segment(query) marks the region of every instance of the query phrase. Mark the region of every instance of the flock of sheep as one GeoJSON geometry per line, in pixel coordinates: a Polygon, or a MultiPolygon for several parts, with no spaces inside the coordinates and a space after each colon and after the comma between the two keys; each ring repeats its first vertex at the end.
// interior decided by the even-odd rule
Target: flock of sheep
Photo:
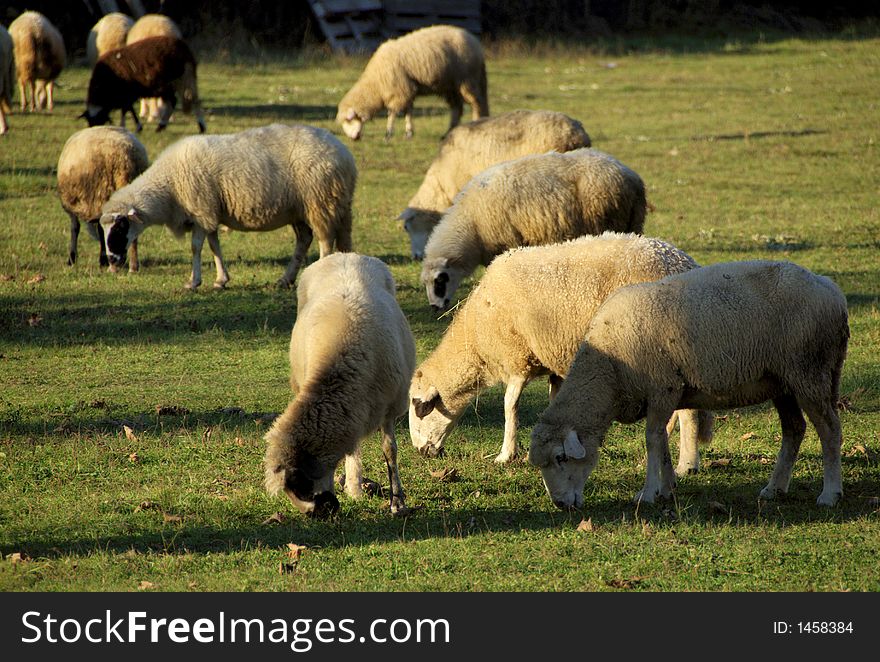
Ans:
{"type": "MultiPolygon", "coordinates": [[[[438,312],[449,308],[462,281],[482,264],[486,273],[458,308],[437,349],[417,368],[411,329],[396,300],[392,273],[380,260],[352,252],[352,204],[358,172],[350,150],[328,131],[308,126],[275,124],[233,134],[190,136],[170,145],[150,166],[140,141],[124,129],[95,125],[71,136],[58,163],[58,193],[71,221],[70,265],[76,261],[80,223],[101,242],[101,265],[138,267],[137,239],[147,226],[163,225],[179,236],[191,233],[193,260],[188,289],[201,284],[201,250],[206,238],[214,256],[216,289],[230,281],[217,236],[221,225],[241,231],[270,231],[290,224],[296,233],[296,248],[279,284],[292,287],[316,236],[321,258],[304,270],[297,287],[297,315],[290,340],[292,402],[266,435],[265,485],[272,492],[284,491],[301,512],[327,516],[339,507],[332,476],[345,458],[345,493],[356,498],[363,492],[359,444],[378,429],[389,473],[391,512],[408,513],[397,463],[395,421],[408,412],[412,444],[425,455],[436,456],[468,404],[484,388],[504,382],[504,438],[496,463],[517,457],[518,399],[529,380],[548,375],[551,402],[532,432],[528,460],[540,469],[550,498],[561,508],[582,507],[584,487],[610,424],[646,419],[647,478],[635,501],[646,502],[671,495],[677,477],[699,470],[699,444],[712,439],[713,410],[774,402],[782,425],[781,449],[762,499],[787,492],[808,416],[821,441],[825,470],[818,504],[832,506],[841,498],[841,429],[836,407],[849,334],[846,299],[833,282],[788,262],[749,261],[700,266],[683,251],[662,240],[641,236],[648,207],[643,179],[617,159],[594,149],[581,123],[558,112],[520,110],[489,118],[487,72],[479,41],[460,28],[434,25],[382,44],[338,107],[337,121],[350,139],[359,140],[365,123],[385,108],[388,113],[386,140],[391,138],[395,116],[404,114],[407,137],[413,134],[412,107],[417,95],[437,94],[451,106],[450,128],[420,187],[398,219],[410,237],[412,257],[423,261],[421,276],[429,304],[438,312]],[[667,437],[677,421],[682,429],[678,468],[672,467],[667,437]],[[474,121],[458,127],[465,101],[472,107],[474,121]]],[[[88,46],[94,68],[84,115],[90,125],[105,124],[114,108],[137,117],[132,104],[145,98],[140,114],[164,127],[178,97],[205,131],[198,100],[195,61],[175,25],[164,17],[148,16],[133,24],[126,16],[110,15],[96,25],[88,46]],[[153,23],[152,32],[139,33],[140,21],[153,23]]],[[[61,66],[54,30],[42,16],[29,11],[10,26],[24,110],[27,89],[31,107],[52,106],[52,82],[61,66]],[[26,31],[39,35],[22,44],[26,31]]],[[[9,36],[0,30],[0,62],[11,77],[9,36]]],[[[10,81],[4,78],[0,104],[10,101],[10,81]]]]}

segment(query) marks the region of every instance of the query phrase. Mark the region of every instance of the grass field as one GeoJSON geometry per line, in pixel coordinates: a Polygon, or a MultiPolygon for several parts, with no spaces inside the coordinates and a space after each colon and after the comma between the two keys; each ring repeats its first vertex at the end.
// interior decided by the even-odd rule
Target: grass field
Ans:
{"type": "MultiPolygon", "coordinates": [[[[844,499],[833,511],[815,506],[823,475],[818,440],[810,426],[787,498],[774,503],[757,500],[779,446],[780,423],[769,406],[719,413],[713,445],[703,451],[702,472],[680,481],[674,502],[636,509],[631,500],[644,478],[644,425],[613,426],[586,492],[583,512],[563,513],[552,506],[537,471],[525,462],[494,466],[503,430],[502,389],[486,390],[459,424],[442,459],[424,460],[410,446],[405,420],[398,426],[401,472],[410,505],[423,507],[405,519],[391,518],[384,498],[342,499],[341,513],[331,521],[310,521],[262,490],[262,461],[267,424],[289,401],[287,345],[295,314],[295,293],[274,288],[293,249],[292,232],[220,235],[232,279],[224,292],[182,290],[189,273],[189,245],[156,228],[141,236],[141,273],[110,275],[97,267],[98,245],[82,232],[78,265],[66,266],[68,222],[55,194],[55,165],[65,139],[79,127],[89,71],[78,65],[62,73],[54,114],[11,115],[11,132],[0,139],[0,554],[0,591],[404,590],[413,591],[661,591],[880,590],[880,230],[880,86],[880,39],[748,40],[674,48],[494,47],[487,53],[492,113],[521,108],[560,110],[582,120],[596,148],[611,153],[644,177],[654,209],[644,232],[670,240],[704,264],[751,258],[789,259],[835,280],[848,297],[852,335],[842,383],[844,499]],[[430,472],[455,467],[458,480],[444,483],[430,472]],[[296,566],[288,558],[288,543],[307,546],[296,566]],[[577,530],[582,518],[590,518],[593,530],[577,530]]],[[[396,217],[420,183],[449,117],[438,99],[418,100],[414,139],[383,142],[384,120],[368,123],[364,140],[350,145],[359,166],[354,249],[386,260],[397,280],[399,300],[416,336],[420,361],[436,345],[449,319],[432,316],[396,217]]],[[[274,122],[302,122],[334,129],[335,105],[364,66],[361,58],[301,57],[243,60],[225,57],[202,61],[198,74],[210,133],[230,132],[274,122]]],[[[531,427],[546,404],[546,383],[533,383],[524,394],[519,442],[526,447],[531,427]]],[[[141,134],[151,158],[177,139],[196,132],[193,119],[179,114],[167,132],[141,134]]],[[[365,473],[383,483],[386,475],[376,434],[364,447],[365,473]]],[[[206,248],[205,283],[214,278],[206,248]]]]}

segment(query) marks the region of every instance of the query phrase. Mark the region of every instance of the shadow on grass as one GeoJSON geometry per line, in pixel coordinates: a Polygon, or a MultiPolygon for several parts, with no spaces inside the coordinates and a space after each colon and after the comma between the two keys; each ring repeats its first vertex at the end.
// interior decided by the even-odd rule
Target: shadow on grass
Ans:
{"type": "Polygon", "coordinates": [[[238,117],[257,119],[270,119],[274,121],[302,121],[335,120],[337,110],[336,106],[280,104],[232,105],[211,106],[211,111],[213,116],[238,117]]]}

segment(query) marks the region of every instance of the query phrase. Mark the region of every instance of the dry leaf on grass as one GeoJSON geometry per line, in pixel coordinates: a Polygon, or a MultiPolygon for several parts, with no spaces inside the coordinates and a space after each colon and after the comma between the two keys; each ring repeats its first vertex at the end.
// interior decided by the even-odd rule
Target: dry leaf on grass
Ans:
{"type": "Polygon", "coordinates": [[[606,580],[606,585],[615,588],[628,590],[634,588],[644,580],[644,577],[631,577],[627,579],[618,579],[606,580]]]}
{"type": "Polygon", "coordinates": [[[757,435],[753,432],[750,432],[743,434],[740,438],[741,441],[746,441],[756,437],[757,435]]]}
{"type": "Polygon", "coordinates": [[[288,549],[287,554],[288,558],[296,562],[299,561],[301,555],[303,551],[307,549],[307,546],[302,545],[298,545],[294,543],[288,543],[287,546],[288,549]]]}
{"type": "Polygon", "coordinates": [[[591,518],[587,519],[582,519],[575,530],[582,532],[593,532],[597,529],[593,524],[591,518]]]}
{"type": "Polygon", "coordinates": [[[28,316],[28,326],[35,327],[40,326],[43,320],[43,317],[35,313],[28,316]]]}
{"type": "Polygon", "coordinates": [[[138,589],[143,590],[147,590],[155,588],[156,585],[152,582],[144,580],[138,584],[138,589]]]}
{"type": "Polygon", "coordinates": [[[123,428],[126,438],[130,441],[137,443],[139,443],[139,440],[133,429],[127,425],[123,425],[123,428]]]}
{"type": "Polygon", "coordinates": [[[15,280],[15,276],[11,274],[0,274],[0,282],[8,282],[13,281],[15,280]]]}
{"type": "Polygon", "coordinates": [[[278,524],[283,524],[286,520],[286,516],[281,512],[279,511],[272,514],[272,515],[262,522],[263,525],[278,524]]]}
{"type": "Polygon", "coordinates": [[[140,458],[137,452],[133,452],[129,454],[128,458],[131,463],[135,463],[139,462],[140,458]]]}
{"type": "Polygon", "coordinates": [[[37,273],[27,281],[27,284],[37,284],[42,282],[46,280],[46,278],[42,273],[37,273]]]}
{"type": "Polygon", "coordinates": [[[144,500],[135,508],[134,512],[138,512],[151,509],[158,508],[159,506],[150,500],[144,500]]]}
{"type": "Polygon", "coordinates": [[[458,479],[457,469],[453,467],[448,467],[442,469],[430,471],[430,475],[434,478],[443,482],[452,482],[458,479]]]}
{"type": "Polygon", "coordinates": [[[183,521],[182,515],[171,514],[163,512],[163,521],[166,523],[179,523],[183,521]]]}
{"type": "Polygon", "coordinates": [[[860,444],[856,444],[853,448],[845,453],[845,457],[865,456],[869,455],[867,449],[864,445],[860,444]]]}
{"type": "Polygon", "coordinates": [[[719,458],[709,462],[708,467],[711,468],[725,467],[730,466],[731,462],[730,458],[719,458]]]}

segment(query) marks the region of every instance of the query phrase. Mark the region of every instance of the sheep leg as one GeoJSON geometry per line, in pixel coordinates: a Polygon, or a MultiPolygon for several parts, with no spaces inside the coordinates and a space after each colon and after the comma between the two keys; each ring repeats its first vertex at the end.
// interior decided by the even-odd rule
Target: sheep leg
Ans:
{"type": "Polygon", "coordinates": [[[821,442],[823,457],[823,489],[817,500],[818,505],[830,507],[836,505],[843,495],[841,476],[841,456],[842,434],[839,418],[833,402],[817,403],[805,403],[803,405],[808,417],[816,429],[821,442]]]}
{"type": "Polygon", "coordinates": [[[447,133],[457,126],[459,125],[463,111],[463,101],[460,95],[457,99],[455,98],[449,100],[451,111],[450,124],[447,133]]]}
{"type": "Polygon", "coordinates": [[[548,378],[549,394],[549,399],[552,403],[559,391],[561,387],[564,380],[561,376],[555,374],[551,374],[548,378]]]}
{"type": "Polygon", "coordinates": [[[190,280],[185,284],[185,288],[194,291],[198,288],[202,281],[201,274],[201,253],[205,238],[205,233],[203,229],[196,225],[193,226],[191,241],[192,255],[192,270],[190,280]]]}
{"type": "Polygon", "coordinates": [[[223,289],[229,280],[229,275],[224,263],[221,250],[217,230],[206,234],[209,246],[212,251],[214,259],[216,277],[212,287],[216,290],[223,289]]]}
{"type": "Polygon", "coordinates": [[[279,287],[289,287],[293,285],[296,279],[297,274],[307,255],[308,250],[313,240],[313,233],[310,227],[305,223],[299,222],[292,225],[296,236],[296,244],[294,253],[289,264],[282,277],[277,283],[279,287]]]}
{"type": "Polygon", "coordinates": [[[20,111],[24,112],[26,108],[26,102],[27,98],[26,93],[25,83],[23,79],[19,79],[20,111]]]}
{"type": "MultiPolygon", "coordinates": [[[[136,237],[132,242],[129,248],[129,273],[135,273],[139,271],[138,244],[138,240],[136,237]]],[[[103,247],[103,241],[102,244],[103,247]]]]}
{"type": "Polygon", "coordinates": [[[318,238],[319,252],[319,258],[323,258],[333,252],[333,242],[325,238],[318,238]]]}
{"type": "Polygon", "coordinates": [[[351,453],[345,456],[345,484],[344,489],[346,494],[354,499],[360,499],[363,495],[363,474],[360,445],[351,453]]]}
{"type": "Polygon", "coordinates": [[[412,117],[413,111],[413,106],[409,105],[404,111],[405,129],[405,138],[410,139],[414,136],[413,123],[412,117]]]}
{"type": "Polygon", "coordinates": [[[711,442],[713,432],[712,428],[714,417],[711,411],[693,410],[681,410],[674,413],[667,426],[667,436],[669,436],[674,428],[676,419],[678,420],[680,429],[679,456],[678,464],[675,472],[678,477],[698,473],[700,461],[699,456],[699,444],[711,442]]]}
{"type": "MultiPolygon", "coordinates": [[[[76,263],[77,257],[77,250],[78,238],[80,230],[80,223],[77,217],[73,214],[68,212],[70,219],[70,233],[69,252],[68,265],[72,266],[76,263]]],[[[101,253],[104,260],[106,260],[106,255],[104,251],[104,245],[102,240],[101,245],[101,253]]]]}
{"type": "Polygon", "coordinates": [[[506,463],[514,459],[517,455],[518,403],[523,389],[527,383],[527,379],[518,375],[511,378],[506,388],[504,400],[505,428],[502,449],[494,461],[499,464],[506,463]]]}
{"type": "Polygon", "coordinates": [[[403,513],[407,512],[404,500],[405,495],[400,478],[397,460],[397,446],[394,431],[395,417],[390,417],[385,420],[382,429],[382,448],[388,470],[390,489],[390,506],[392,514],[403,513]]]}
{"type": "Polygon", "coordinates": [[[646,477],[643,489],[634,496],[634,503],[653,503],[658,497],[669,498],[675,486],[675,476],[672,466],[668,443],[666,426],[672,413],[665,408],[655,408],[649,407],[646,422],[646,438],[647,458],[646,477]]]}
{"type": "Polygon", "coordinates": [[[387,142],[392,138],[393,132],[393,127],[396,116],[396,112],[389,109],[387,118],[386,127],[386,132],[384,140],[387,142]]]}
{"type": "Polygon", "coordinates": [[[773,499],[779,494],[783,494],[788,491],[794,464],[796,460],[806,429],[806,424],[796,399],[790,395],[784,395],[772,400],[779,414],[782,430],[782,438],[781,445],[771,477],[767,485],[760,492],[760,497],[764,499],[773,499]]]}
{"type": "Polygon", "coordinates": [[[54,108],[54,83],[55,82],[51,81],[46,84],[47,98],[48,110],[51,112],[54,108]]]}

